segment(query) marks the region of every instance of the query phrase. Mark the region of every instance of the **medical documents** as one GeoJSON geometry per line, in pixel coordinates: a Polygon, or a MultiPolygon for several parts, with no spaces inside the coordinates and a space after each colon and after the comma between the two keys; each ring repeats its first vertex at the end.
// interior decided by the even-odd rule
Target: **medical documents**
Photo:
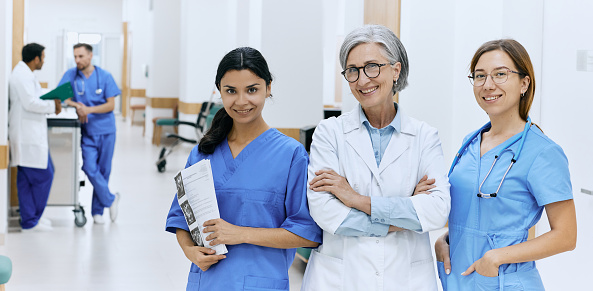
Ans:
{"type": "Polygon", "coordinates": [[[196,245],[213,249],[217,255],[228,253],[226,245],[222,244],[214,246],[210,246],[205,239],[210,233],[203,233],[204,226],[203,225],[205,221],[220,218],[220,215],[214,185],[210,160],[205,159],[181,171],[175,176],[175,180],[177,188],[177,196],[178,202],[183,212],[193,240],[196,245]]]}
{"type": "Polygon", "coordinates": [[[59,99],[63,102],[65,100],[73,97],[74,93],[70,82],[66,82],[55,89],[41,96],[40,99],[44,100],[48,100],[59,99]]]}

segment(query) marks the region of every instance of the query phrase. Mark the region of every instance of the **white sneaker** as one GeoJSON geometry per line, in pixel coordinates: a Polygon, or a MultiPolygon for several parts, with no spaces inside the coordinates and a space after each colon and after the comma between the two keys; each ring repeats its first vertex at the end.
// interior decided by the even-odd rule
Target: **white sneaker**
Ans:
{"type": "Polygon", "coordinates": [[[120,194],[119,193],[115,193],[115,198],[112,204],[109,208],[110,210],[110,218],[112,222],[115,222],[116,219],[118,214],[118,206],[120,198],[120,194]]]}
{"type": "Polygon", "coordinates": [[[93,215],[94,223],[95,224],[104,224],[105,222],[102,215],[96,214],[98,215],[93,215]]]}
{"type": "Polygon", "coordinates": [[[52,224],[51,220],[43,217],[41,217],[38,222],[40,224],[46,225],[48,226],[52,226],[52,224]]]}
{"type": "Polygon", "coordinates": [[[52,231],[53,229],[52,227],[44,224],[38,223],[38,224],[31,228],[27,229],[22,229],[22,232],[43,232],[52,231]]]}

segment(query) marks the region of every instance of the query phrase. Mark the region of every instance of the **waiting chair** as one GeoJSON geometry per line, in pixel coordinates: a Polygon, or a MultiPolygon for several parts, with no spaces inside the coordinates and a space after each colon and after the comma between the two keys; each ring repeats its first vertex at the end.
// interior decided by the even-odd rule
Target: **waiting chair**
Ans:
{"type": "Polygon", "coordinates": [[[162,131],[162,126],[173,126],[176,134],[178,133],[178,105],[173,110],[173,117],[171,118],[161,117],[157,117],[153,118],[153,136],[152,143],[156,145],[157,147],[160,146],[162,131]]]}
{"type": "Polygon", "coordinates": [[[8,257],[0,255],[0,291],[5,291],[5,285],[9,280],[11,276],[12,272],[12,263],[10,259],[8,257]]]}
{"type": "Polygon", "coordinates": [[[195,128],[196,135],[196,139],[183,137],[177,134],[167,134],[167,138],[175,138],[175,141],[168,147],[166,146],[161,149],[156,165],[159,172],[165,172],[166,158],[173,150],[176,146],[183,142],[194,144],[196,145],[210,127],[213,118],[217,111],[224,107],[222,106],[224,105],[210,102],[203,102],[200,112],[195,123],[177,120],[174,125],[188,125],[195,128]]]}

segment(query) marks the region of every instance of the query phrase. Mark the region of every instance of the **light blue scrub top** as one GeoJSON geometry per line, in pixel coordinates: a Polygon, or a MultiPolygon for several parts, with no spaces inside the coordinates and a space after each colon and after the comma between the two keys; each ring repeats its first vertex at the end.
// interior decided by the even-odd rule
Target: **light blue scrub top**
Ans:
{"type": "MultiPolygon", "coordinates": [[[[322,232],[310,216],[306,198],[308,156],[303,146],[295,140],[284,135],[275,129],[269,129],[246,146],[234,160],[226,139],[216,147],[213,154],[207,155],[199,152],[196,145],[190,154],[186,166],[190,166],[203,159],[210,159],[221,218],[234,225],[263,228],[283,228],[299,236],[318,243],[322,243],[322,232]]],[[[227,245],[228,253],[226,258],[213,265],[204,273],[195,264],[191,265],[188,281],[187,290],[289,290],[288,270],[294,259],[296,249],[279,249],[246,244],[227,245]]],[[[166,230],[175,234],[177,228],[189,230],[186,222],[175,196],[167,219],[166,230]]]]}
{"type": "MultiPolygon", "coordinates": [[[[387,223],[373,222],[370,216],[363,212],[356,209],[351,209],[349,213],[340,226],[336,229],[336,234],[347,236],[356,236],[379,237],[386,236],[390,225],[417,231],[421,231],[422,228],[413,205],[409,197],[397,197],[372,197],[371,209],[372,216],[375,220],[384,221],[387,223]]],[[[396,111],[396,115],[389,125],[380,129],[375,128],[371,125],[363,111],[364,110],[360,110],[360,121],[368,131],[377,165],[379,166],[385,151],[389,143],[394,132],[401,133],[401,115],[397,103],[394,103],[396,111]]]]}
{"type": "MultiPolygon", "coordinates": [[[[439,276],[445,290],[545,290],[534,261],[521,263],[500,265],[498,277],[486,277],[474,272],[467,276],[459,275],[489,250],[518,244],[527,240],[529,229],[539,221],[545,205],[556,202],[572,199],[572,190],[567,159],[561,147],[544,135],[540,129],[532,125],[528,131],[520,157],[508,173],[501,187],[497,197],[488,199],[477,197],[478,188],[492,165],[494,157],[505,143],[492,149],[480,157],[481,134],[474,139],[462,155],[449,178],[451,186],[451,210],[449,218],[449,234],[451,265],[452,267],[450,275],[445,274],[442,262],[438,262],[439,276]]],[[[495,192],[508,166],[513,155],[508,151],[502,154],[482,188],[482,193],[491,193],[495,192]]],[[[520,140],[508,148],[515,154],[519,146],[520,140]]]]}
{"type": "MultiPolygon", "coordinates": [[[[58,85],[61,85],[67,82],[71,82],[74,94],[71,101],[80,102],[88,106],[94,106],[101,105],[107,102],[107,98],[114,97],[121,94],[121,92],[110,73],[95,65],[95,69],[88,78],[75,67],[68,70],[63,76],[58,85]],[[98,88],[102,89],[101,94],[95,94],[98,88]],[[84,92],[82,95],[77,94],[84,92]],[[97,75],[99,79],[97,81],[97,75]]],[[[88,123],[81,124],[82,133],[88,135],[99,135],[116,133],[115,118],[113,112],[95,113],[88,115],[88,123]]]]}

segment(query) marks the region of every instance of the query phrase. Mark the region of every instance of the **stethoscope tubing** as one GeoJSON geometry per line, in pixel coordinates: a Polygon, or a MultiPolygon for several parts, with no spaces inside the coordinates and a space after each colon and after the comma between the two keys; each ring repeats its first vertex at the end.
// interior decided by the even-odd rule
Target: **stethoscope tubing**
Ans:
{"type": "MultiPolygon", "coordinates": [[[[518,160],[523,147],[525,142],[527,133],[531,125],[531,120],[528,116],[522,135],[515,138],[511,140],[506,143],[495,157],[493,163],[485,177],[481,183],[479,187],[477,196],[483,198],[489,198],[496,197],[499,191],[506,176],[512,167],[518,160]],[[502,154],[506,151],[510,151],[509,147],[516,143],[516,142],[520,140],[519,147],[516,154],[514,153],[510,163],[498,186],[497,190],[493,193],[487,194],[481,192],[481,189],[486,180],[489,176],[496,163],[502,154]]],[[[449,171],[448,177],[450,176],[454,168],[458,162],[462,155],[473,140],[487,128],[491,128],[491,124],[492,123],[488,122],[471,136],[462,146],[456,154],[453,162],[449,171]]]]}
{"type": "MultiPolygon", "coordinates": [[[[80,96],[84,95],[85,89],[84,77],[81,72],[77,68],[76,73],[74,80],[74,85],[76,93],[80,96]],[[82,86],[82,91],[78,91],[76,79],[78,77],[80,77],[82,86]]],[[[97,85],[97,89],[95,92],[98,96],[104,91],[100,88],[99,71],[98,67],[94,66],[97,75],[96,78],[97,85]]]]}

